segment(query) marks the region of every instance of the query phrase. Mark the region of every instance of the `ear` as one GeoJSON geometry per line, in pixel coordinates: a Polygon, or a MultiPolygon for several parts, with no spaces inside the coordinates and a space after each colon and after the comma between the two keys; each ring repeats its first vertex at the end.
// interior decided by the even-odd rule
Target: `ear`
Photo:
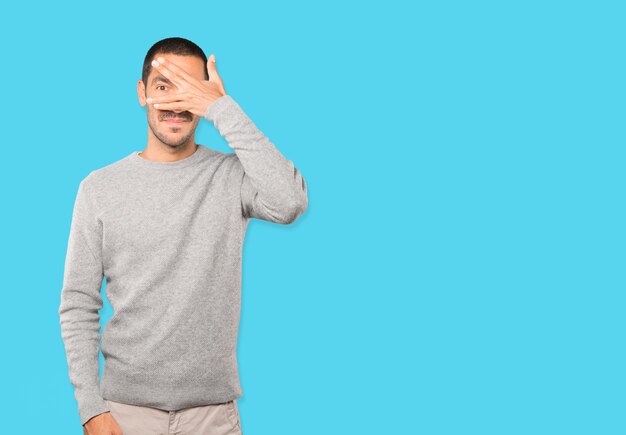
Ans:
{"type": "Polygon", "coordinates": [[[141,106],[146,106],[147,102],[146,101],[145,86],[142,80],[139,80],[137,86],[137,90],[138,94],[139,102],[141,106]]]}

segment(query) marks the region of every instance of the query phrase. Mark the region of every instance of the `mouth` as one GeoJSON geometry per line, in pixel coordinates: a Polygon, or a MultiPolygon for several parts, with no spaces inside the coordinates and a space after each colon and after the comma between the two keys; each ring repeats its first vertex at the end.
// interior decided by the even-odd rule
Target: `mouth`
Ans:
{"type": "Polygon", "coordinates": [[[190,121],[186,120],[188,119],[174,118],[168,118],[163,121],[165,122],[173,124],[182,124],[190,121]]]}

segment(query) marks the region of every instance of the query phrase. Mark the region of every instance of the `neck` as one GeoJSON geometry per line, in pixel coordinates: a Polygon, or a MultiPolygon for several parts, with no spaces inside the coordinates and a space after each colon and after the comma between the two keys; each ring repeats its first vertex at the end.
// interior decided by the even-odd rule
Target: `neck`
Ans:
{"type": "Polygon", "coordinates": [[[171,146],[164,143],[153,135],[149,139],[146,148],[138,154],[145,159],[160,162],[172,162],[184,159],[194,154],[197,149],[197,144],[196,144],[193,136],[184,144],[177,146],[171,146]]]}

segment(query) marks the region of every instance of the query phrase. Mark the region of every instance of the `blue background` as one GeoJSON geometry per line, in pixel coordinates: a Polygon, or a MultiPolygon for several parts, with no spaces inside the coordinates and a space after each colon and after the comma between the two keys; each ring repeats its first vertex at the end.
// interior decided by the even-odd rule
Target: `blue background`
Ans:
{"type": "MultiPolygon", "coordinates": [[[[146,113],[137,101],[136,86],[146,52],[154,42],[171,35],[189,38],[215,57],[227,90],[284,155],[302,171],[309,189],[309,209],[295,224],[284,226],[255,220],[250,223],[244,249],[243,303],[238,351],[243,395],[238,401],[245,435],[314,434],[625,434],[624,282],[625,40],[623,3],[602,1],[281,2],[156,2],[89,3],[9,2],[0,16],[1,62],[2,253],[2,389],[3,433],[82,434],[66,363],[57,314],[73,202],[78,184],[89,172],[145,148],[147,137],[146,113]]],[[[212,125],[202,120],[195,141],[225,152],[231,151],[212,125]]],[[[104,322],[112,315],[108,301],[101,313],[104,322]]]]}

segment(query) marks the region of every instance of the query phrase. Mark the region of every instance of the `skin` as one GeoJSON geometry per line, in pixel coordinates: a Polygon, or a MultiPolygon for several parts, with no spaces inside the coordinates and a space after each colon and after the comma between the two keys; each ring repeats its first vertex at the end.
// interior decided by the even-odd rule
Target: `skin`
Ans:
{"type": "MultiPolygon", "coordinates": [[[[145,84],[140,79],[137,86],[138,95],[141,106],[147,106],[148,130],[148,143],[146,149],[140,154],[142,158],[162,162],[171,162],[186,158],[196,151],[194,135],[198,123],[213,102],[226,94],[222,80],[217,72],[214,55],[209,56],[206,66],[210,80],[204,80],[204,70],[205,66],[200,58],[193,56],[181,56],[169,54],[158,54],[152,64],[153,68],[145,84]],[[174,124],[164,121],[172,118],[185,119],[183,124],[174,124]],[[151,80],[160,76],[165,80],[153,84],[151,80]]],[[[84,435],[124,435],[119,425],[109,411],[93,417],[84,424],[84,435]]]]}
{"type": "Polygon", "coordinates": [[[89,420],[83,425],[84,429],[84,435],[124,435],[120,427],[110,412],[105,412],[94,417],[89,420]]]}
{"type": "Polygon", "coordinates": [[[206,66],[198,56],[182,56],[162,53],[156,55],[152,63],[153,68],[145,83],[141,80],[138,81],[137,89],[140,105],[147,107],[148,133],[148,141],[146,149],[139,155],[145,159],[162,162],[171,162],[186,158],[196,151],[195,131],[209,105],[226,93],[222,80],[216,69],[215,56],[210,55],[206,66]],[[174,119],[186,121],[181,123],[167,122],[174,119]],[[209,80],[205,80],[204,68],[208,71],[209,80]],[[161,80],[154,82],[155,78],[161,80]]]}

